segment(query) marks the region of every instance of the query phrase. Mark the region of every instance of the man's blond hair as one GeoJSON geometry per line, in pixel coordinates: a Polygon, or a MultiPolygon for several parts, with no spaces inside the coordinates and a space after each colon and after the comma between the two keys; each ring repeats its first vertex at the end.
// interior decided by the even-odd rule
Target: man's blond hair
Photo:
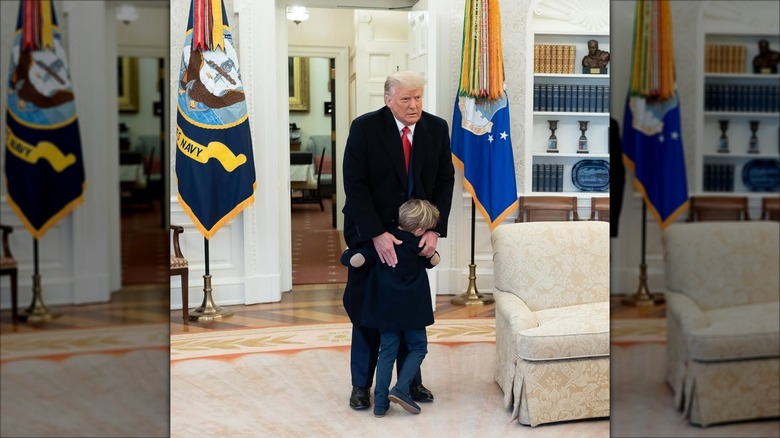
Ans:
{"type": "Polygon", "coordinates": [[[426,81],[422,74],[412,71],[397,71],[390,74],[387,78],[384,85],[384,96],[391,96],[395,90],[396,87],[400,87],[410,89],[420,89],[424,88],[426,81]]]}

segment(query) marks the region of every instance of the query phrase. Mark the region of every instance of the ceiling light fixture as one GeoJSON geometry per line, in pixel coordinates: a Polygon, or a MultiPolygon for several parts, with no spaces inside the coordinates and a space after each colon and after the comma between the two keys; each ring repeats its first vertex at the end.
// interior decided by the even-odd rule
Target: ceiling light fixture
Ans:
{"type": "Polygon", "coordinates": [[[309,17],[309,13],[306,8],[307,7],[301,6],[290,6],[286,8],[286,18],[291,21],[293,21],[296,25],[302,22],[302,21],[306,21],[309,17]]]}
{"type": "Polygon", "coordinates": [[[128,24],[133,21],[139,18],[138,12],[135,6],[127,4],[122,4],[116,7],[116,19],[123,22],[124,24],[128,24]]]}

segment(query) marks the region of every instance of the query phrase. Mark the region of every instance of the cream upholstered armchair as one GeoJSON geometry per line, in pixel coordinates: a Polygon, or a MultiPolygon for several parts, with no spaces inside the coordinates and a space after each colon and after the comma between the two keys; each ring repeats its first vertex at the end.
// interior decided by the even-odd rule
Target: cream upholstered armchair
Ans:
{"type": "Polygon", "coordinates": [[[497,355],[495,379],[503,391],[505,408],[513,408],[512,419],[533,426],[545,423],[609,416],[609,356],[610,352],[609,321],[609,223],[600,221],[572,221],[568,222],[533,222],[502,225],[494,230],[491,237],[493,246],[496,313],[496,339],[497,355]]]}
{"type": "Polygon", "coordinates": [[[731,221],[676,224],[666,229],[663,235],[667,293],[667,355],[666,378],[674,393],[674,403],[693,424],[705,426],[717,423],[780,416],[780,340],[778,322],[780,318],[780,280],[778,276],[780,261],[780,227],[775,223],[763,221],[745,222],[731,221]]]}

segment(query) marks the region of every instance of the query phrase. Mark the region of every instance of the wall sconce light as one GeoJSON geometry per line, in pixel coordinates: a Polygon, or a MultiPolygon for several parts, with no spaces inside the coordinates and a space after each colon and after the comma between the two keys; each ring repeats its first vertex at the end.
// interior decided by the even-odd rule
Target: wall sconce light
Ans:
{"type": "Polygon", "coordinates": [[[116,7],[116,20],[121,21],[126,25],[135,20],[139,18],[138,12],[135,6],[127,4],[121,4],[116,7]]]}
{"type": "Polygon", "coordinates": [[[290,6],[286,8],[286,18],[291,21],[293,21],[297,26],[300,22],[305,21],[309,18],[309,13],[306,8],[307,7],[301,6],[290,6]]]}

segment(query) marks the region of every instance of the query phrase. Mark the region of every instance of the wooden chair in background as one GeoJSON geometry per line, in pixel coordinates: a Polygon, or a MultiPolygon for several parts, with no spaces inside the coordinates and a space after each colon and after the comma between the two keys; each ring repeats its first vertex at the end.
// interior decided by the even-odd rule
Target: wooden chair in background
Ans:
{"type": "MultiPolygon", "coordinates": [[[[303,194],[299,197],[295,197],[291,199],[291,204],[301,204],[310,203],[319,204],[321,211],[324,211],[324,205],[322,201],[321,190],[321,186],[322,172],[326,149],[323,148],[314,179],[307,178],[307,181],[291,181],[291,190],[300,190],[303,194]]],[[[310,163],[314,164],[310,157],[310,163]]],[[[299,164],[297,163],[291,163],[292,164],[299,164]]]]}
{"type": "Polygon", "coordinates": [[[564,196],[519,196],[519,215],[515,222],[561,221],[575,221],[579,220],[577,209],[577,196],[568,197],[564,196]]]}
{"type": "Polygon", "coordinates": [[[10,276],[12,321],[15,325],[18,321],[18,268],[17,263],[11,252],[9,242],[9,235],[13,230],[12,226],[0,225],[0,229],[2,232],[2,240],[3,250],[0,256],[0,276],[10,276]]]}
{"type": "Polygon", "coordinates": [[[712,221],[745,221],[749,220],[748,204],[748,198],[744,196],[691,196],[689,199],[689,215],[686,221],[689,222],[712,221]]]}
{"type": "Polygon", "coordinates": [[[762,198],[761,219],[764,220],[769,220],[780,221],[780,197],[766,197],[762,198]]]}
{"type": "Polygon", "coordinates": [[[591,211],[589,219],[590,221],[596,220],[608,222],[610,221],[610,197],[591,197],[591,211]]]}
{"type": "Polygon", "coordinates": [[[182,293],[182,312],[184,321],[188,322],[188,261],[183,255],[180,246],[179,235],[184,232],[184,227],[176,225],[171,225],[169,229],[173,232],[172,236],[173,248],[174,253],[170,256],[170,276],[174,276],[179,275],[181,279],[182,293]]]}

